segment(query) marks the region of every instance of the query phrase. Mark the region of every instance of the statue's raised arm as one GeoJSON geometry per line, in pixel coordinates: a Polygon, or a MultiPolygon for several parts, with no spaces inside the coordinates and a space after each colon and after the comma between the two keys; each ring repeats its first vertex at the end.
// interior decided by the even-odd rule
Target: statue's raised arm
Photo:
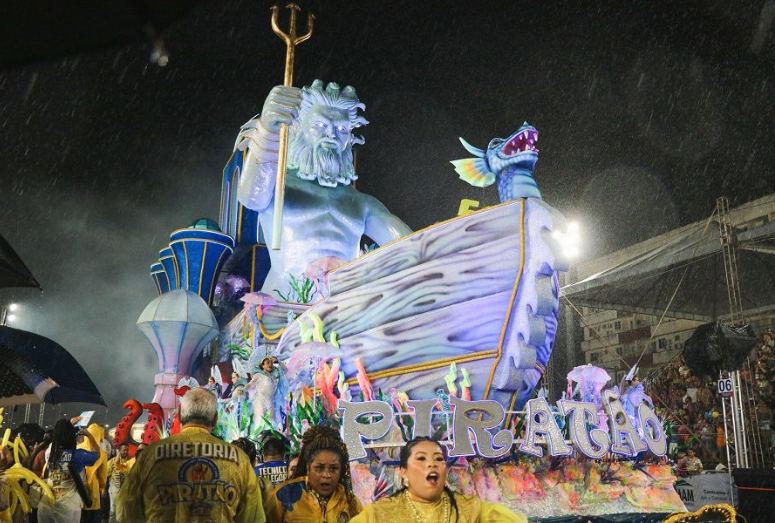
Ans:
{"type": "Polygon", "coordinates": [[[240,178],[238,189],[238,199],[242,205],[250,209],[260,212],[266,209],[272,201],[277,168],[280,125],[285,124],[290,126],[298,114],[302,98],[301,89],[293,87],[275,86],[266,99],[261,113],[243,125],[235,143],[235,150],[247,150],[248,154],[240,178]]]}
{"type": "Polygon", "coordinates": [[[238,186],[238,198],[241,204],[258,212],[261,230],[267,245],[272,242],[274,219],[273,199],[278,157],[280,124],[289,124],[289,142],[282,226],[283,246],[280,251],[270,250],[271,268],[263,287],[264,292],[273,293],[281,298],[288,296],[291,275],[298,280],[309,269],[311,264],[322,258],[350,261],[359,255],[361,236],[366,235],[381,246],[412,231],[376,199],[357,191],[351,184],[357,179],[354,166],[352,145],[365,143],[363,138],[354,134],[354,130],[368,123],[358,112],[364,108],[351,85],[341,89],[337,84],[316,80],[312,85],[299,89],[280,86],[273,89],[265,101],[261,116],[250,121],[241,130],[235,148],[248,152],[238,186]]]}

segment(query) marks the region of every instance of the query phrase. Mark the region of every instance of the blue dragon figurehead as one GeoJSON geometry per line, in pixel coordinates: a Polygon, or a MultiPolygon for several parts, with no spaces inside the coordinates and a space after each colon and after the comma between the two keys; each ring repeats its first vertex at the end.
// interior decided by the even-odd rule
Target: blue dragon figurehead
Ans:
{"type": "Polygon", "coordinates": [[[461,144],[476,158],[471,158],[451,161],[461,178],[470,184],[479,187],[487,187],[496,181],[500,201],[504,202],[524,197],[541,198],[541,194],[533,177],[533,172],[538,156],[538,149],[534,146],[538,139],[538,130],[525,122],[517,131],[506,139],[493,138],[485,151],[471,145],[461,137],[461,144]]]}

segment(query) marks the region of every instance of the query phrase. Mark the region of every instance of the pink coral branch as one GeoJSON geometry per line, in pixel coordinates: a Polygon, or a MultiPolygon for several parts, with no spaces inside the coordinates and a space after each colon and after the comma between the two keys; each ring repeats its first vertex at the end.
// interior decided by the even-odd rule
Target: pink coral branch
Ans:
{"type": "Polygon", "coordinates": [[[331,367],[325,362],[321,364],[316,377],[316,384],[321,393],[327,400],[326,410],[331,414],[336,408],[338,399],[334,393],[334,388],[337,384],[337,380],[341,361],[339,358],[335,358],[332,363],[331,367]]]}
{"type": "Polygon", "coordinates": [[[358,370],[357,379],[360,389],[364,397],[364,401],[371,401],[373,398],[373,388],[369,378],[366,372],[361,359],[357,357],[354,361],[355,366],[358,370]]]}

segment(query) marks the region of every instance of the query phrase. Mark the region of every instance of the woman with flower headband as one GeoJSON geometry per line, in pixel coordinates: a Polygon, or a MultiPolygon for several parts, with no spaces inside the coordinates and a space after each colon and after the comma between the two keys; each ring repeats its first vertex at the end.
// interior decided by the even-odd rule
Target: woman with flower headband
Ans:
{"type": "Polygon", "coordinates": [[[267,521],[281,523],[307,523],[312,521],[326,523],[346,523],[362,511],[362,506],[352,491],[350,479],[349,458],[346,447],[337,430],[323,426],[314,426],[304,433],[298,466],[292,478],[278,485],[265,502],[267,521]]]}
{"type": "Polygon", "coordinates": [[[446,486],[447,469],[444,448],[436,441],[421,436],[410,441],[401,449],[399,467],[404,487],[391,497],[366,506],[363,512],[350,523],[384,523],[388,522],[445,523],[483,523],[487,522],[512,523],[527,523],[527,518],[523,515],[512,512],[499,504],[481,501],[478,497],[455,493],[446,486]]]}

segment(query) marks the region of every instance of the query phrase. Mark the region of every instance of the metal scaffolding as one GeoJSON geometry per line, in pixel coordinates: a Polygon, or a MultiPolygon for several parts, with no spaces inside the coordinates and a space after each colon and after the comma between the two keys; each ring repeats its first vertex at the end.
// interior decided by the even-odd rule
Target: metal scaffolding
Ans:
{"type": "MultiPolygon", "coordinates": [[[[720,372],[719,379],[731,381],[731,395],[722,397],[722,412],[724,423],[725,440],[729,469],[740,468],[761,467],[765,466],[765,453],[763,448],[759,429],[756,399],[751,381],[751,366],[749,360],[743,368],[748,379],[743,378],[740,371],[720,372]]],[[[729,305],[730,323],[739,326],[745,324],[735,251],[736,245],[736,237],[729,215],[729,202],[727,197],[717,198],[717,213],[729,305]]]]}

